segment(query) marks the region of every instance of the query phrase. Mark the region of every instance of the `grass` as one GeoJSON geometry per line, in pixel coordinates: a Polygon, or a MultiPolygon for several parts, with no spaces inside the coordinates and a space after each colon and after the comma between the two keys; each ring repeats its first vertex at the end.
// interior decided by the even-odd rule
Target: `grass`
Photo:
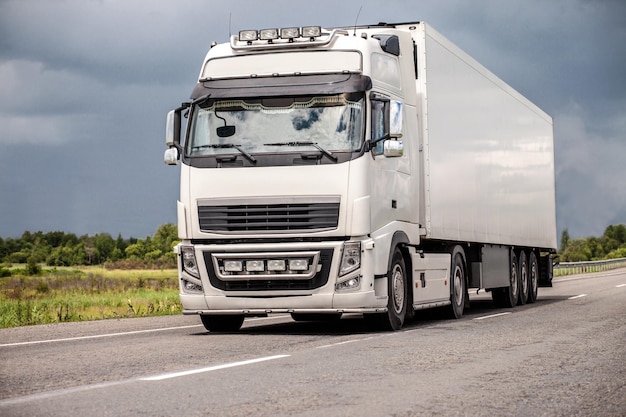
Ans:
{"type": "Polygon", "coordinates": [[[99,267],[63,268],[44,269],[36,276],[27,276],[19,266],[10,268],[11,275],[0,278],[0,328],[63,322],[132,317],[142,317],[173,314],[179,314],[181,310],[176,270],[109,270],[99,267]]]}

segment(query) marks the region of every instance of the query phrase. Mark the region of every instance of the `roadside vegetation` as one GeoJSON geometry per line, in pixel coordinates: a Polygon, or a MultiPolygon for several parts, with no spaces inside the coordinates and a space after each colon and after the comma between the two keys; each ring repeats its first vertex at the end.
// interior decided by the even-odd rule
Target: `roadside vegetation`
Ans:
{"type": "Polygon", "coordinates": [[[571,239],[566,228],[562,233],[561,238],[561,246],[559,252],[559,257],[561,262],[571,262],[594,261],[623,258],[626,258],[626,224],[608,226],[601,237],[592,237],[571,239]]]}
{"type": "Polygon", "coordinates": [[[172,247],[178,242],[176,225],[167,224],[159,227],[154,235],[141,239],[123,239],[120,234],[115,240],[108,234],[78,237],[64,232],[34,233],[27,231],[19,238],[0,238],[0,328],[61,322],[177,314],[181,312],[177,279],[176,260],[172,247]]]}

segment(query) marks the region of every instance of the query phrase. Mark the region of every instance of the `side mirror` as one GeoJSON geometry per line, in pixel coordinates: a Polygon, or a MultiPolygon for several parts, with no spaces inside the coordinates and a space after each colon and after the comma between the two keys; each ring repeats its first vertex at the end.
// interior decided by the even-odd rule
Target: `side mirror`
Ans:
{"type": "MultiPolygon", "coordinates": [[[[175,136],[175,132],[176,118],[176,110],[172,110],[167,113],[166,119],[166,147],[172,147],[176,143],[175,136]]],[[[178,115],[178,126],[180,126],[180,112],[178,115]]]]}
{"type": "Polygon", "coordinates": [[[177,165],[179,161],[179,153],[177,148],[176,147],[172,147],[168,149],[167,149],[164,154],[164,160],[165,164],[170,165],[177,165]]]}
{"type": "Polygon", "coordinates": [[[390,126],[389,135],[394,138],[398,138],[402,137],[403,115],[403,103],[395,100],[390,100],[390,126]]]}
{"type": "Polygon", "coordinates": [[[165,141],[168,148],[165,152],[164,157],[165,163],[169,165],[177,165],[182,151],[182,147],[180,143],[181,127],[181,115],[182,111],[190,107],[191,103],[183,103],[179,108],[169,111],[166,117],[166,136],[165,141]]]}
{"type": "Polygon", "coordinates": [[[387,157],[398,157],[403,155],[403,142],[398,140],[403,136],[402,132],[403,122],[403,102],[391,99],[377,94],[372,94],[371,100],[372,108],[372,133],[373,139],[367,143],[367,151],[373,151],[373,156],[377,154],[382,154],[387,157]],[[379,147],[380,141],[384,144],[382,149],[379,147]]]}
{"type": "Polygon", "coordinates": [[[383,155],[386,157],[399,157],[403,156],[403,141],[399,140],[386,140],[384,143],[384,148],[383,155]]]}

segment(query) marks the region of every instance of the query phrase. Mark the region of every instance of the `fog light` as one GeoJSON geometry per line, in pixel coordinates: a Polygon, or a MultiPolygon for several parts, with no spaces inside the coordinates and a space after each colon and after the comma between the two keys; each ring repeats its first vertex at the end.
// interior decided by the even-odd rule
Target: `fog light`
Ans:
{"type": "Polygon", "coordinates": [[[308,260],[306,259],[290,259],[289,262],[289,269],[293,271],[304,271],[308,270],[308,260]]]}
{"type": "Polygon", "coordinates": [[[265,270],[265,266],[264,261],[260,260],[249,260],[247,261],[246,262],[246,270],[250,272],[261,272],[265,270]]]}
{"type": "Polygon", "coordinates": [[[191,292],[202,292],[202,287],[199,285],[195,283],[185,280],[183,280],[184,287],[186,291],[191,292]]]}
{"type": "Polygon", "coordinates": [[[268,260],[267,265],[268,270],[271,271],[283,271],[286,269],[286,265],[285,260],[268,260]]]}
{"type": "Polygon", "coordinates": [[[224,261],[224,270],[228,272],[241,272],[243,269],[243,265],[242,261],[238,260],[227,260],[229,261],[224,261]]]}
{"type": "Polygon", "coordinates": [[[346,290],[352,290],[360,288],[360,284],[361,276],[358,276],[351,278],[336,284],[336,289],[337,291],[346,290]]]}

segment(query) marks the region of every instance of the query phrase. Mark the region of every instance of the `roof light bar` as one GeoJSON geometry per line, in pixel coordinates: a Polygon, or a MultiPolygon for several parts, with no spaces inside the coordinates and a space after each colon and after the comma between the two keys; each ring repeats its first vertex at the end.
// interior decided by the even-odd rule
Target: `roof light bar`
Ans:
{"type": "Polygon", "coordinates": [[[321,36],[321,26],[306,26],[301,28],[295,27],[282,28],[280,29],[275,28],[263,29],[259,31],[255,30],[243,30],[239,32],[239,41],[246,42],[250,42],[258,40],[266,40],[285,39],[287,40],[301,37],[314,39],[321,36]]]}
{"type": "Polygon", "coordinates": [[[238,35],[231,36],[231,46],[233,50],[262,49],[267,49],[303,47],[327,45],[338,35],[348,35],[348,31],[341,29],[333,29],[330,34],[323,32],[321,26],[306,26],[302,27],[271,28],[259,30],[241,30],[238,35]]]}

